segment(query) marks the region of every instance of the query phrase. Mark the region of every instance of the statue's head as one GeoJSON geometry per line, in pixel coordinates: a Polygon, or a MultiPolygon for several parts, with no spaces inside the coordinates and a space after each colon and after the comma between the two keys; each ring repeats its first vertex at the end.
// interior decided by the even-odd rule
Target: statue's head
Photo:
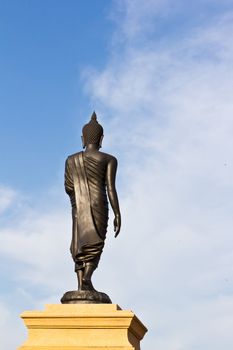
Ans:
{"type": "Polygon", "coordinates": [[[85,124],[82,130],[82,138],[83,148],[84,148],[89,144],[97,144],[100,149],[102,145],[103,133],[103,127],[98,123],[96,114],[97,113],[93,112],[91,119],[89,123],[85,124]]]}

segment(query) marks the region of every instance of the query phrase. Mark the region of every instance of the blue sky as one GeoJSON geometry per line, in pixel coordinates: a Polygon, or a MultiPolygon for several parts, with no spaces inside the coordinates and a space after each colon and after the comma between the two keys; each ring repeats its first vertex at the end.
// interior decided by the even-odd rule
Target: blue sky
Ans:
{"type": "Polygon", "coordinates": [[[113,239],[112,216],[110,220],[108,236],[102,260],[94,278],[96,288],[105,292],[123,308],[133,310],[150,330],[142,342],[142,349],[189,350],[231,350],[233,341],[232,329],[233,319],[233,249],[232,226],[233,165],[232,160],[233,138],[233,105],[232,101],[233,81],[233,1],[199,0],[191,3],[183,0],[172,0],[60,1],[22,1],[0,2],[0,40],[1,44],[0,67],[1,164],[0,183],[0,263],[1,267],[0,338],[3,350],[10,350],[20,345],[26,337],[26,330],[18,315],[25,310],[43,309],[45,303],[57,303],[64,292],[77,287],[69,250],[71,235],[71,222],[69,202],[63,188],[64,159],[81,148],[80,135],[94,108],[105,130],[103,150],[117,156],[119,165],[117,182],[122,214],[122,231],[117,239],[113,239]],[[15,328],[14,340],[9,330],[9,323],[15,328]]]}
{"type": "MultiPolygon", "coordinates": [[[[48,2],[42,1],[34,2],[30,1],[2,1],[0,7],[1,63],[1,116],[2,120],[1,137],[1,147],[5,150],[1,155],[1,162],[6,164],[1,173],[1,182],[31,191],[35,188],[42,188],[54,181],[54,173],[57,168],[59,160],[74,144],[81,125],[87,120],[86,112],[88,107],[88,115],[93,107],[88,101],[88,96],[84,96],[80,76],[82,69],[89,65],[99,68],[103,67],[106,61],[108,52],[108,46],[113,28],[112,22],[107,18],[108,2],[70,1],[68,6],[62,1],[51,1],[48,6],[48,2]],[[25,167],[30,164],[27,178],[25,174],[25,167]],[[46,173],[39,171],[44,165],[47,169],[46,173]],[[40,174],[40,182],[36,180],[38,170],[40,174]],[[8,158],[13,158],[14,162],[9,162],[8,158]],[[14,165],[18,170],[16,177],[14,165]]],[[[79,146],[79,138],[76,142],[79,146]]]]}

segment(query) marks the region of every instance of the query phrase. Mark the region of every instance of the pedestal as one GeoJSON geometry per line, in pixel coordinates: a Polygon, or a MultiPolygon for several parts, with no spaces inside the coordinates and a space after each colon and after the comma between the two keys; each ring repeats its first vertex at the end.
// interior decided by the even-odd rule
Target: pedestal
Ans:
{"type": "Polygon", "coordinates": [[[21,316],[28,330],[28,339],[18,350],[107,350],[140,350],[140,342],[147,330],[133,312],[119,309],[121,308],[115,304],[54,304],[50,305],[46,305],[45,311],[26,311],[21,316]]]}

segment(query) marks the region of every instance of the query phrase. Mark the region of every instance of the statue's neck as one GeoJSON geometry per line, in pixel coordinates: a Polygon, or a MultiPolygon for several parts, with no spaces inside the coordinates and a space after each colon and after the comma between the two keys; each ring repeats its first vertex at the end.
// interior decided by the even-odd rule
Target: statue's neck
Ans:
{"type": "Polygon", "coordinates": [[[85,152],[98,151],[99,149],[99,145],[97,144],[88,144],[85,149],[85,152]]]}

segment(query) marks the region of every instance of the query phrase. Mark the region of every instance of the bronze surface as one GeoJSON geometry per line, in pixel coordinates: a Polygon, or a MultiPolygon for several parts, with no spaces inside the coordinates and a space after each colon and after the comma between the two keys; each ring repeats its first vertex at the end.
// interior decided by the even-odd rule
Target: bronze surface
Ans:
{"type": "MultiPolygon", "coordinates": [[[[75,270],[78,280],[78,291],[74,292],[68,292],[64,295],[72,295],[68,293],[75,293],[76,297],[71,302],[89,302],[93,299],[93,302],[105,302],[109,303],[110,298],[102,298],[97,295],[92,283],[91,278],[94,271],[97,267],[104,247],[104,243],[106,235],[108,222],[108,199],[114,213],[114,223],[115,238],[119,234],[121,226],[121,217],[115,183],[117,168],[117,159],[112,155],[99,151],[102,145],[103,135],[103,128],[98,122],[95,112],[93,112],[90,122],[83,127],[82,141],[84,150],[69,156],[66,161],[65,170],[65,189],[70,198],[72,210],[72,238],[70,250],[75,264],[75,270]],[[93,297],[88,296],[89,301],[85,300],[85,291],[93,292],[93,297]],[[95,301],[95,295],[97,296],[95,301]]],[[[63,297],[62,303],[70,302],[63,297]]]]}

